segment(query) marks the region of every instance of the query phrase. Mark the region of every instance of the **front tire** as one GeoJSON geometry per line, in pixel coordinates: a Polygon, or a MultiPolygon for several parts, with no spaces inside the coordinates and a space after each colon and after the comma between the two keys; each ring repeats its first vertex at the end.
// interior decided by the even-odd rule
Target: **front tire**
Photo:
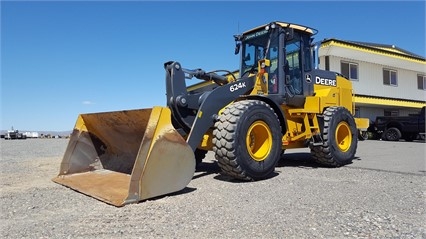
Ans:
{"type": "Polygon", "coordinates": [[[322,124],[323,124],[322,130],[323,144],[318,146],[311,144],[310,146],[313,159],[317,162],[324,165],[338,167],[351,163],[355,155],[357,147],[358,137],[358,132],[355,121],[351,113],[345,107],[329,107],[324,111],[322,124]]]}
{"type": "Polygon", "coordinates": [[[280,123],[277,116],[271,107],[267,103],[257,100],[245,100],[243,101],[235,102],[226,108],[215,124],[215,128],[213,132],[213,150],[219,166],[224,174],[228,175],[241,180],[257,180],[265,178],[271,174],[280,158],[282,150],[281,143],[282,136],[280,123]]]}

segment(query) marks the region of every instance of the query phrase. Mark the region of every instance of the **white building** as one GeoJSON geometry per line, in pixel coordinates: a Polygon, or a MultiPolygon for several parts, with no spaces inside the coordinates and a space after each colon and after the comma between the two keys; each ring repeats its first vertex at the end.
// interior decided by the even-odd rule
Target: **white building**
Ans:
{"type": "Polygon", "coordinates": [[[22,134],[26,135],[27,138],[39,138],[39,133],[37,132],[25,132],[22,134]]]}
{"type": "Polygon", "coordinates": [[[392,45],[345,41],[336,39],[327,39],[322,42],[319,50],[320,64],[318,68],[338,72],[352,80],[355,96],[356,112],[356,116],[368,118],[374,122],[375,116],[392,115],[405,115],[418,113],[421,107],[426,106],[426,59],[392,45]]]}

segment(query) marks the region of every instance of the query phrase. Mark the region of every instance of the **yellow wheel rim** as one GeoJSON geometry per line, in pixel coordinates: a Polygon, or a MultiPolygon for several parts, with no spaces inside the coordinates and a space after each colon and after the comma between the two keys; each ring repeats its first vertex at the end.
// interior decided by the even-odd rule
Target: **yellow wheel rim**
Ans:
{"type": "Polygon", "coordinates": [[[246,143],[247,149],[251,157],[256,161],[262,161],[266,159],[270,152],[272,147],[272,134],[270,129],[266,123],[262,121],[257,121],[252,124],[248,130],[246,137],[246,143]]]}
{"type": "Polygon", "coordinates": [[[352,141],[352,136],[350,128],[347,122],[340,122],[337,126],[335,134],[335,137],[338,148],[343,152],[344,152],[348,151],[351,145],[352,141]]]}

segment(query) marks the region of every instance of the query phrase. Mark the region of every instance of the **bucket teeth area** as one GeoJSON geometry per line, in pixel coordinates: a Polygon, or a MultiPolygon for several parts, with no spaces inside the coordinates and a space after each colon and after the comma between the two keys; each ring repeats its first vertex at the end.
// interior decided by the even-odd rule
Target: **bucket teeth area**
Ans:
{"type": "Polygon", "coordinates": [[[68,187],[102,201],[106,202],[115,206],[122,206],[123,203],[127,196],[130,180],[130,175],[107,170],[100,169],[102,170],[89,171],[91,172],[78,173],[65,176],[59,176],[53,179],[54,182],[61,184],[68,187]]]}

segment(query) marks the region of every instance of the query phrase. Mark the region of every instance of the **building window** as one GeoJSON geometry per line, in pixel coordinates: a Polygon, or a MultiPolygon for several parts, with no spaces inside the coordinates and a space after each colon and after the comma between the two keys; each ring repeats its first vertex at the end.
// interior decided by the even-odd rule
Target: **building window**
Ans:
{"type": "Polygon", "coordinates": [[[387,69],[383,69],[383,83],[384,85],[397,86],[397,72],[394,70],[387,69]]]}
{"type": "Polygon", "coordinates": [[[330,63],[329,56],[325,56],[325,70],[329,71],[330,69],[330,63]]]}
{"type": "Polygon", "coordinates": [[[417,75],[417,79],[418,89],[422,90],[426,90],[426,76],[424,75],[417,75]]]}
{"type": "Polygon", "coordinates": [[[358,80],[358,64],[355,63],[345,62],[342,61],[341,64],[341,74],[342,74],[347,77],[351,80],[358,80]]]}
{"type": "Polygon", "coordinates": [[[395,110],[384,110],[384,116],[399,116],[399,111],[395,110]]]}

